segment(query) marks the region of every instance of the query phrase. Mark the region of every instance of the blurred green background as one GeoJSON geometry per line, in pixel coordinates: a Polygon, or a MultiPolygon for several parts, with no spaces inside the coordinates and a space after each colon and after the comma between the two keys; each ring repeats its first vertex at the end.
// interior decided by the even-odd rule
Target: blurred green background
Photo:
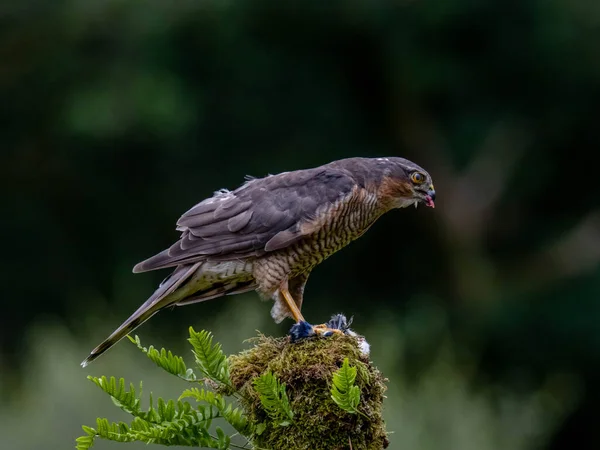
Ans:
{"type": "MultiPolygon", "coordinates": [[[[176,395],[185,387],[157,369],[129,343],[122,342],[85,370],[78,362],[148,297],[167,272],[132,275],[132,265],[168,246],[179,236],[174,226],[178,216],[218,188],[236,188],[247,174],[257,176],[319,165],[342,157],[397,155],[416,161],[432,174],[438,195],[436,209],[401,210],[386,215],[362,238],[326,261],[310,276],[303,313],[312,322],[321,322],[337,311],[354,317],[354,328],[372,344],[372,358],[390,380],[385,412],[392,449],[559,449],[600,447],[600,194],[596,157],[600,142],[600,3],[591,0],[417,1],[358,1],[306,2],[186,0],[178,1],[9,0],[0,6],[1,165],[2,311],[0,318],[0,433],[3,449],[71,448],[83,424],[92,425],[98,415],[124,419],[108,398],[85,378],[87,374],[124,376],[158,395],[176,395]]],[[[292,322],[276,325],[270,320],[270,306],[252,293],[160,313],[136,331],[146,345],[167,346],[191,358],[185,341],[188,326],[211,330],[229,353],[241,350],[256,331],[283,336],[292,322]]],[[[98,442],[98,449],[120,448],[121,444],[98,442]]]]}

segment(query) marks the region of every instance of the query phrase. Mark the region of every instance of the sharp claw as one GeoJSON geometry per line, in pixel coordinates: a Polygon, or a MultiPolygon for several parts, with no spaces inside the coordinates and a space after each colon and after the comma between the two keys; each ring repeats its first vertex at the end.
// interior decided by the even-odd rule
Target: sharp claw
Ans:
{"type": "Polygon", "coordinates": [[[348,333],[349,327],[352,321],[352,318],[348,321],[345,316],[339,314],[332,317],[330,321],[326,323],[317,325],[312,325],[305,321],[300,321],[292,326],[289,332],[291,338],[291,342],[296,342],[303,339],[314,336],[321,337],[330,337],[336,334],[344,335],[348,333]]]}
{"type": "Polygon", "coordinates": [[[345,333],[341,330],[333,328],[329,328],[326,324],[323,324],[312,327],[314,331],[317,336],[326,337],[332,336],[334,334],[343,334],[345,333]]]}

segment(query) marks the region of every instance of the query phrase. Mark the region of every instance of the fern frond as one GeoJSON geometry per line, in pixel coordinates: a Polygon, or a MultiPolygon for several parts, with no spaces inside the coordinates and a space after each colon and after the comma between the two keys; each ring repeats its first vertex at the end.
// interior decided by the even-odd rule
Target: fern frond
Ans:
{"type": "Polygon", "coordinates": [[[197,332],[191,326],[189,330],[190,336],[188,341],[192,344],[196,362],[201,371],[210,379],[216,382],[229,386],[231,385],[228,361],[219,343],[213,344],[213,337],[211,333],[204,330],[197,332]]]}
{"type": "Polygon", "coordinates": [[[204,389],[192,388],[184,391],[179,398],[179,400],[186,398],[193,398],[199,403],[206,403],[212,412],[213,406],[218,412],[218,416],[211,416],[214,417],[222,417],[242,435],[248,435],[251,431],[251,427],[247,418],[239,408],[233,408],[232,404],[228,404],[222,396],[211,391],[208,391],[204,389]]]}
{"type": "Polygon", "coordinates": [[[172,416],[172,420],[159,423],[148,422],[140,417],[135,417],[129,426],[122,422],[114,423],[102,418],[97,419],[97,428],[83,427],[87,435],[77,438],[77,450],[87,450],[93,445],[95,438],[99,437],[105,439],[120,442],[130,442],[137,441],[172,446],[172,445],[201,447],[225,450],[229,449],[230,439],[217,429],[217,438],[211,436],[208,430],[210,421],[204,416],[191,409],[189,403],[178,401],[176,409],[171,401],[166,403],[160,400],[158,410],[162,411],[163,417],[172,416]]]}
{"type": "Polygon", "coordinates": [[[188,423],[179,419],[170,423],[166,422],[162,424],[151,424],[140,419],[136,418],[131,424],[130,433],[136,440],[148,443],[152,443],[169,446],[177,445],[218,449],[225,450],[229,449],[229,441],[228,437],[223,438],[219,436],[216,438],[210,435],[206,422],[202,423],[198,422],[188,423]]]}
{"type": "Polygon", "coordinates": [[[76,438],[76,450],[87,450],[93,446],[95,439],[97,435],[97,431],[93,428],[84,425],[82,428],[86,434],[86,435],[76,438]]]}
{"type": "Polygon", "coordinates": [[[87,434],[76,439],[76,450],[87,450],[93,446],[94,442],[97,437],[118,442],[132,442],[138,440],[136,437],[130,434],[130,427],[123,422],[113,423],[104,418],[97,418],[97,429],[85,426],[82,427],[87,434]]]}
{"type": "Polygon", "coordinates": [[[223,417],[236,431],[245,436],[251,434],[253,428],[247,417],[244,413],[242,409],[233,407],[232,404],[228,404],[226,408],[220,412],[223,417]]]}
{"type": "Polygon", "coordinates": [[[290,406],[286,391],[286,387],[285,383],[280,384],[275,375],[268,371],[253,381],[253,385],[259,394],[261,403],[269,417],[273,420],[278,422],[280,426],[286,426],[290,424],[294,416],[290,406]]]}
{"type": "Polygon", "coordinates": [[[100,378],[89,376],[87,377],[92,381],[111,397],[114,403],[124,411],[142,420],[151,424],[173,423],[176,426],[182,429],[197,423],[205,422],[206,429],[210,426],[210,422],[214,416],[213,412],[203,408],[193,409],[188,402],[170,400],[166,403],[162,398],[158,398],[155,408],[152,393],[150,393],[150,404],[147,411],[142,410],[140,404],[140,399],[136,394],[133,384],[130,384],[129,390],[125,389],[125,382],[123,378],[116,380],[114,376],[108,379],[104,376],[100,378]]]}
{"type": "Polygon", "coordinates": [[[126,423],[122,422],[110,422],[104,418],[97,418],[97,436],[110,440],[120,442],[132,442],[137,439],[129,433],[130,427],[126,423]]]}
{"type": "Polygon", "coordinates": [[[159,351],[152,346],[152,345],[148,348],[143,347],[140,338],[136,335],[134,339],[128,335],[128,339],[133,343],[155,363],[164,370],[185,380],[192,382],[197,380],[197,377],[191,368],[188,369],[182,357],[175,355],[173,355],[171,351],[168,351],[163,348],[159,351]]]}
{"type": "Polygon", "coordinates": [[[223,432],[223,431],[220,427],[216,427],[217,439],[218,439],[219,447],[220,449],[224,449],[226,450],[230,448],[230,444],[231,438],[223,432]]]}
{"type": "Polygon", "coordinates": [[[133,383],[130,383],[128,391],[125,386],[125,381],[122,377],[117,381],[113,375],[109,380],[105,375],[99,378],[91,376],[86,377],[93,382],[111,397],[115,404],[124,411],[133,415],[138,415],[140,408],[140,401],[136,394],[133,383]]]}
{"type": "Polygon", "coordinates": [[[356,367],[351,367],[349,364],[348,358],[345,358],[342,366],[333,375],[333,385],[330,390],[333,401],[342,409],[351,414],[360,413],[357,408],[360,402],[360,391],[359,387],[355,385],[357,371],[356,367]]]}

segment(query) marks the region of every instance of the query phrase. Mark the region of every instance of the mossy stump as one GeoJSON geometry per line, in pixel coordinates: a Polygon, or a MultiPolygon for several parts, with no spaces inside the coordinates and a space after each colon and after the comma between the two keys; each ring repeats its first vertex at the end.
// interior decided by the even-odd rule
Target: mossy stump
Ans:
{"type": "Polygon", "coordinates": [[[230,373],[233,389],[241,394],[243,408],[252,422],[265,425],[261,433],[250,438],[257,448],[275,450],[316,450],[320,449],[337,450],[347,449],[358,450],[378,450],[387,448],[388,442],[382,415],[382,409],[386,381],[381,374],[360,351],[356,337],[345,335],[337,335],[324,339],[309,339],[291,344],[289,338],[270,338],[262,335],[251,340],[254,346],[240,354],[229,356],[230,373]],[[270,420],[261,403],[252,381],[270,370],[285,386],[294,418],[286,427],[270,420]],[[341,367],[345,358],[349,360],[350,365],[357,368],[356,384],[360,389],[359,414],[346,412],[332,400],[330,391],[334,372],[341,367]]]}

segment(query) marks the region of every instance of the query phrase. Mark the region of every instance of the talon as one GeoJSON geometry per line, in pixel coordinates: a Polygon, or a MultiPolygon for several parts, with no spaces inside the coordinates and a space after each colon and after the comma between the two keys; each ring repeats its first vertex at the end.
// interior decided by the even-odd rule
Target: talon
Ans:
{"type": "Polygon", "coordinates": [[[341,335],[345,333],[342,330],[328,327],[327,324],[319,324],[321,325],[317,325],[313,326],[313,330],[314,332],[317,336],[326,337],[332,336],[334,334],[339,334],[341,335]]]}
{"type": "Polygon", "coordinates": [[[291,327],[289,332],[292,343],[299,341],[299,340],[315,336],[318,337],[329,337],[335,334],[343,335],[344,331],[339,329],[329,328],[326,324],[314,325],[314,326],[305,321],[299,321],[291,327]]]}
{"type": "Polygon", "coordinates": [[[313,336],[316,334],[312,325],[305,321],[299,321],[291,327],[289,333],[291,338],[291,342],[293,343],[305,338],[313,336]]]}

